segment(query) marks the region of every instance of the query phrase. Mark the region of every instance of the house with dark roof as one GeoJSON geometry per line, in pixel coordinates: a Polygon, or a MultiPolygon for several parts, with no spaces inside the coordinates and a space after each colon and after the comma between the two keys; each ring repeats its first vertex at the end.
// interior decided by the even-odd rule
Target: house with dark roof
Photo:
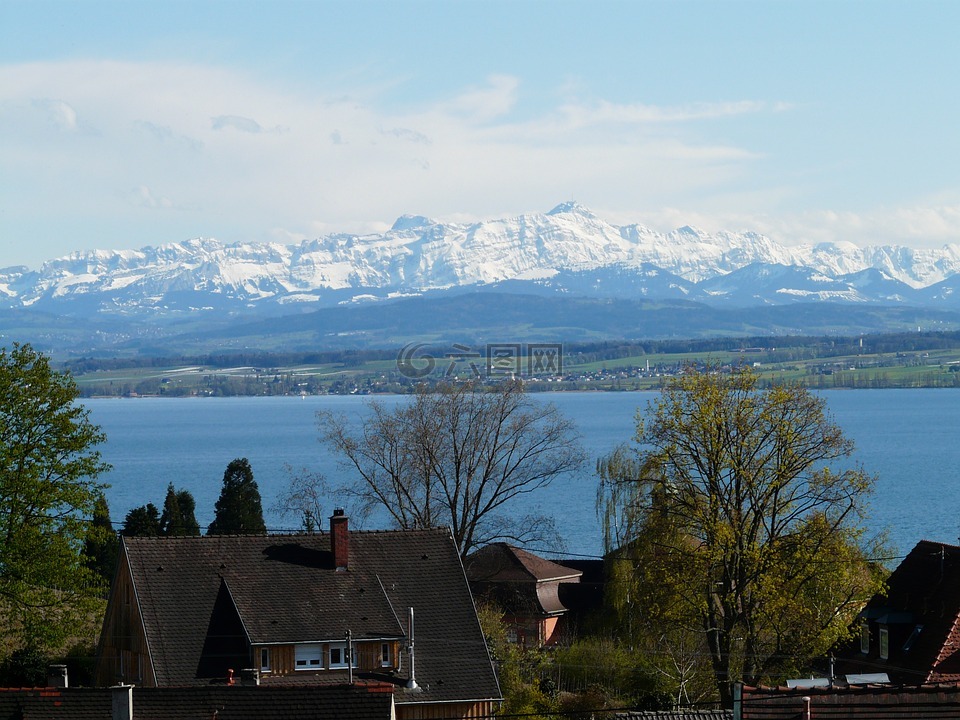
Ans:
{"type": "Polygon", "coordinates": [[[399,720],[435,717],[473,717],[490,714],[502,698],[455,543],[447,529],[365,532],[349,531],[347,518],[339,510],[331,519],[330,534],[123,538],[119,565],[106,612],[98,653],[97,678],[98,685],[134,684],[143,687],[212,686],[255,675],[260,686],[311,686],[375,681],[391,684],[399,720]]]}
{"type": "Polygon", "coordinates": [[[217,686],[174,688],[135,688],[131,685],[109,688],[74,688],[64,687],[0,689],[0,720],[195,720],[199,718],[221,720],[393,720],[393,694],[389,691],[383,692],[375,686],[283,687],[217,686]]]}
{"type": "Polygon", "coordinates": [[[579,584],[583,571],[561,565],[505,543],[492,543],[467,556],[464,564],[472,591],[477,598],[494,603],[503,611],[509,639],[523,646],[534,647],[555,644],[563,633],[562,619],[569,609],[561,600],[561,588],[566,585],[579,584]]]}
{"type": "Polygon", "coordinates": [[[925,540],[918,543],[901,562],[888,579],[886,592],[874,596],[859,615],[852,630],[852,639],[834,650],[836,675],[865,674],[885,674],[891,683],[912,685],[960,681],[960,547],[925,540]]]}
{"type": "Polygon", "coordinates": [[[955,719],[960,717],[960,686],[956,683],[900,686],[878,686],[874,685],[793,687],[755,687],[736,685],[734,691],[733,720],[824,720],[832,718],[839,720],[916,720],[955,719]]]}

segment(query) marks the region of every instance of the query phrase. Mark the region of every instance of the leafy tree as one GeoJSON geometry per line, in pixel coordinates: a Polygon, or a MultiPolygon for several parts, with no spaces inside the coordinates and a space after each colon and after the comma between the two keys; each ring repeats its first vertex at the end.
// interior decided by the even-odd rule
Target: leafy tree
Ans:
{"type": "Polygon", "coordinates": [[[95,448],[106,439],[100,428],[89,421],[89,411],[75,402],[80,394],[71,376],[52,371],[47,358],[27,345],[14,344],[13,349],[0,351],[0,546],[0,634],[23,641],[27,647],[40,648],[58,643],[88,623],[92,609],[100,602],[101,585],[96,574],[87,565],[82,551],[94,507],[103,487],[95,479],[109,468],[95,448]]]}
{"type": "Polygon", "coordinates": [[[533,400],[525,394],[521,383],[509,382],[488,391],[477,383],[443,384],[431,389],[422,385],[410,401],[390,411],[378,402],[370,403],[371,415],[357,432],[346,418],[319,412],[321,438],[356,474],[356,482],[343,490],[359,501],[361,513],[384,508],[400,528],[449,526],[462,556],[473,548],[499,539],[521,544],[554,535],[552,520],[543,516],[509,517],[508,512],[512,500],[546,487],[555,477],[580,468],[584,457],[572,422],[562,416],[554,405],[533,400]]]}
{"type": "Polygon", "coordinates": [[[525,653],[517,644],[509,642],[501,608],[494,603],[482,601],[477,604],[477,615],[491,658],[495,665],[498,679],[504,699],[500,713],[507,716],[525,716],[533,720],[553,718],[561,708],[554,689],[541,682],[542,672],[546,659],[545,654],[536,649],[525,653]]]}
{"type": "Polygon", "coordinates": [[[160,511],[152,502],[132,509],[126,514],[121,534],[128,537],[155,537],[161,535],[160,511]]]}
{"type": "Polygon", "coordinates": [[[755,684],[797,673],[845,634],[860,604],[878,589],[880,581],[863,538],[862,511],[874,479],[859,468],[831,469],[831,463],[849,457],[853,446],[826,414],[825,401],[797,386],[775,386],[760,392],[755,374],[745,369],[728,374],[689,371],[671,383],[649,409],[648,420],[638,419],[636,454],[632,459],[622,450],[601,464],[600,504],[606,520],[606,542],[619,568],[619,582],[610,584],[620,596],[619,608],[680,636],[698,629],[721,700],[729,704],[734,680],[755,684]]]}
{"type": "Polygon", "coordinates": [[[50,659],[35,647],[27,645],[27,647],[16,650],[0,664],[0,686],[21,688],[26,687],[43,687],[46,683],[48,667],[50,663],[50,659]]]}
{"type": "Polygon", "coordinates": [[[267,532],[263,517],[261,497],[250,464],[245,457],[230,462],[224,474],[221,493],[215,505],[215,518],[208,528],[208,534],[261,534],[267,532]]]}
{"type": "Polygon", "coordinates": [[[87,565],[99,575],[107,585],[112,582],[119,554],[119,542],[113,527],[106,498],[101,492],[94,505],[91,524],[84,545],[84,554],[87,560],[87,565]]]}
{"type": "Polygon", "coordinates": [[[196,503],[191,493],[187,490],[177,491],[171,482],[167,490],[162,514],[159,521],[159,531],[162,536],[195,536],[200,534],[199,524],[196,519],[195,514],[196,503]]]}

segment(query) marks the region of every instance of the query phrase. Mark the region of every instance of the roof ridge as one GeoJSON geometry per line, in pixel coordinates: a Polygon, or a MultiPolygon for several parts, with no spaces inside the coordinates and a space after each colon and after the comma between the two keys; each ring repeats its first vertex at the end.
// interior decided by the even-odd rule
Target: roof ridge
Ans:
{"type": "MultiPolygon", "coordinates": [[[[329,536],[329,531],[317,531],[313,532],[276,532],[263,534],[259,533],[208,534],[175,536],[155,535],[148,536],[134,535],[130,536],[122,535],[123,540],[152,541],[194,541],[211,539],[295,537],[329,536]]],[[[451,531],[447,525],[427,528],[399,528],[357,529],[351,528],[349,532],[351,536],[358,535],[398,534],[428,533],[449,536],[451,531]]]]}

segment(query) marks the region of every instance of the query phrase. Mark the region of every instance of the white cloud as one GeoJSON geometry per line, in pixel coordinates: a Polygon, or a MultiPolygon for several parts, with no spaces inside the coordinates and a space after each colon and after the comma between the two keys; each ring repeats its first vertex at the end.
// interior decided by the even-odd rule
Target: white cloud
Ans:
{"type": "Polygon", "coordinates": [[[487,122],[506,115],[512,110],[516,103],[519,80],[514,77],[503,75],[496,75],[490,77],[486,86],[467,89],[451,101],[441,104],[440,109],[444,112],[463,116],[470,120],[477,122],[487,122]]]}
{"type": "Polygon", "coordinates": [[[625,124],[672,123],[721,118],[764,112],[781,112],[789,108],[788,104],[748,101],[713,103],[697,103],[685,106],[667,107],[639,104],[619,104],[607,101],[602,101],[592,105],[568,104],[560,108],[561,113],[570,127],[585,127],[612,123],[625,124]]]}
{"type": "Polygon", "coordinates": [[[147,187],[142,185],[134,190],[133,195],[138,203],[144,207],[158,209],[169,209],[173,207],[173,203],[168,197],[158,197],[147,187]]]}
{"type": "Polygon", "coordinates": [[[42,98],[33,101],[33,105],[42,112],[50,123],[61,130],[70,131],[76,131],[78,127],[76,110],[69,104],[61,100],[42,98]]]}
{"type": "Polygon", "coordinates": [[[672,207],[646,212],[642,218],[627,219],[621,214],[617,222],[640,222],[661,231],[668,231],[685,224],[697,226],[713,232],[721,230],[748,230],[761,233],[788,245],[813,244],[824,242],[850,242],[861,247],[881,245],[888,245],[931,248],[960,243],[960,200],[952,205],[919,205],[907,207],[882,207],[860,212],[832,210],[778,213],[703,212],[672,207]]]}
{"type": "Polygon", "coordinates": [[[213,130],[221,130],[225,128],[233,128],[242,132],[246,132],[256,134],[264,131],[262,127],[254,119],[230,115],[222,115],[211,119],[211,126],[213,130]]]}
{"type": "Polygon", "coordinates": [[[4,219],[8,226],[48,228],[46,234],[70,246],[44,251],[47,258],[83,246],[142,245],[200,235],[249,240],[310,237],[331,232],[379,231],[405,212],[444,218],[483,218],[547,210],[561,200],[575,198],[612,220],[668,225],[699,224],[709,229],[757,229],[789,242],[820,238],[860,240],[900,233],[900,241],[950,237],[960,225],[958,203],[883,212],[876,216],[818,213],[770,215],[770,208],[789,206],[792,189],[754,181],[765,189],[751,194],[744,190],[763,152],[710,135],[709,122],[722,117],[737,122],[790,110],[789,104],[748,100],[663,107],[607,101],[579,103],[568,100],[537,115],[514,116],[522,88],[518,78],[501,75],[432,104],[402,111],[384,106],[378,94],[362,87],[349,96],[315,87],[290,89],[216,66],[79,61],[0,66],[0,126],[13,148],[0,157],[0,174],[17,178],[18,210],[4,219]],[[44,215],[73,229],[66,237],[44,215]]]}

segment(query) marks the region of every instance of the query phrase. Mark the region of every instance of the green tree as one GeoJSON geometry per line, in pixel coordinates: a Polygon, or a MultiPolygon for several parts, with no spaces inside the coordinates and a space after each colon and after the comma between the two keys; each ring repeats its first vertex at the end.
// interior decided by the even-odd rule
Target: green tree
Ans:
{"type": "Polygon", "coordinates": [[[561,707],[555,693],[541,679],[546,657],[544,653],[536,649],[526,652],[516,644],[509,642],[502,609],[493,603],[482,601],[477,604],[477,615],[492,660],[496,668],[497,676],[504,699],[500,712],[507,716],[524,716],[534,720],[544,720],[555,716],[561,707]]]}
{"type": "Polygon", "coordinates": [[[91,524],[84,545],[84,554],[87,559],[87,565],[99,575],[107,586],[112,582],[119,554],[119,542],[113,527],[106,497],[100,492],[94,506],[91,524]]]}
{"type": "Polygon", "coordinates": [[[827,415],[824,400],[797,386],[774,386],[761,391],[751,370],[728,373],[690,371],[671,382],[637,427],[638,450],[631,462],[622,452],[601,465],[600,505],[606,522],[606,541],[625,582],[611,585],[621,594],[620,603],[652,624],[680,633],[698,629],[721,700],[729,705],[733,682],[761,683],[798,673],[846,633],[861,603],[879,589],[880,577],[864,539],[861,516],[874,479],[859,468],[833,469],[831,464],[849,457],[853,445],[827,415]]]}
{"type": "Polygon", "coordinates": [[[321,439],[343,459],[343,464],[355,473],[356,482],[341,490],[359,501],[361,514],[376,508],[385,509],[400,528],[449,526],[462,556],[475,547],[501,539],[520,544],[556,538],[552,519],[542,515],[512,516],[509,505],[517,498],[547,487],[556,477],[579,469],[584,458],[575,427],[553,404],[530,398],[520,382],[505,382],[490,390],[472,383],[443,384],[433,388],[420,386],[411,401],[391,410],[376,402],[370,403],[371,414],[358,431],[347,418],[319,412],[321,439]]]}
{"type": "Polygon", "coordinates": [[[220,495],[215,505],[215,518],[208,528],[208,534],[262,534],[267,531],[263,517],[261,497],[250,464],[245,457],[230,462],[223,476],[223,483],[220,495]]]}
{"type": "Polygon", "coordinates": [[[191,493],[187,490],[176,490],[171,482],[168,487],[163,509],[159,522],[159,531],[162,536],[195,536],[200,534],[199,524],[196,519],[195,514],[196,503],[191,493]]]}
{"type": "Polygon", "coordinates": [[[95,479],[109,468],[95,448],[106,439],[99,427],[89,421],[89,411],[76,402],[79,392],[71,376],[53,371],[47,358],[27,345],[14,344],[13,349],[0,351],[0,548],[0,632],[31,647],[53,646],[89,623],[92,609],[99,603],[102,587],[97,574],[87,566],[83,551],[94,507],[104,486],[95,479]]]}
{"type": "Polygon", "coordinates": [[[161,535],[160,512],[152,502],[132,509],[125,516],[121,534],[128,537],[155,537],[161,535]]]}

